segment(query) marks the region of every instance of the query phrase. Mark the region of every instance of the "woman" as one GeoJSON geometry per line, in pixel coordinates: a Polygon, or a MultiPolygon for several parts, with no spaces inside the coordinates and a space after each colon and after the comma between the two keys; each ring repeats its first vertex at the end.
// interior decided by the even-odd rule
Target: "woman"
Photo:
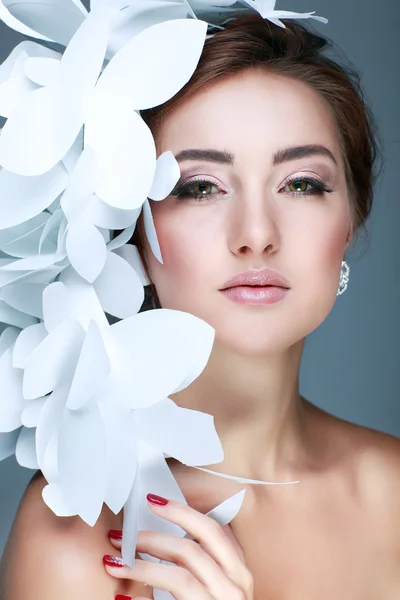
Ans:
{"type": "Polygon", "coordinates": [[[133,241],[142,251],[158,306],[191,312],[214,326],[217,336],[207,367],[191,386],[172,396],[178,405],[212,414],[224,449],[224,462],[208,466],[213,471],[260,480],[301,482],[295,486],[247,486],[168,461],[189,505],[155,499],[148,505],[155,513],[182,526],[195,540],[180,539],[152,532],[140,532],[137,549],[176,564],[162,565],[137,560],[134,573],[118,561],[122,518],[105,508],[94,529],[77,518],[57,518],[42,502],[43,477],[38,473],[24,496],[4,554],[2,600],[106,598],[153,597],[152,587],[168,590],[179,600],[338,600],[394,600],[400,598],[400,450],[400,442],[393,437],[343,421],[317,408],[299,393],[299,370],[305,338],[326,319],[336,300],[341,265],[352,237],[362,227],[371,209],[373,174],[376,149],[369,112],[350,75],[321,53],[325,40],[288,21],[286,29],[274,28],[258,16],[239,18],[207,41],[198,68],[189,83],[167,104],[142,114],[154,133],[158,154],[170,149],[179,161],[182,177],[168,199],[151,204],[164,264],[155,261],[140,223],[133,241]],[[243,487],[247,488],[243,508],[229,527],[222,528],[203,514],[243,487]],[[244,284],[261,284],[261,290],[244,284]]]}

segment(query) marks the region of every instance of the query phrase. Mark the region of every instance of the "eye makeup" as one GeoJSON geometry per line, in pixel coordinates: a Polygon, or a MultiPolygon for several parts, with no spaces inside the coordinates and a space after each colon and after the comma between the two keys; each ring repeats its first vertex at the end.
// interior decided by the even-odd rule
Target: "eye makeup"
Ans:
{"type": "MultiPolygon", "coordinates": [[[[200,176],[190,178],[185,181],[179,181],[170,195],[176,197],[179,201],[192,200],[196,202],[207,202],[227,193],[221,190],[219,182],[209,177],[200,176]]],[[[308,196],[322,196],[326,193],[331,193],[333,190],[326,185],[323,181],[316,177],[301,175],[294,175],[287,179],[279,192],[286,195],[305,198],[308,196]],[[280,191],[289,186],[293,186],[300,189],[293,189],[286,191],[280,191]]]]}

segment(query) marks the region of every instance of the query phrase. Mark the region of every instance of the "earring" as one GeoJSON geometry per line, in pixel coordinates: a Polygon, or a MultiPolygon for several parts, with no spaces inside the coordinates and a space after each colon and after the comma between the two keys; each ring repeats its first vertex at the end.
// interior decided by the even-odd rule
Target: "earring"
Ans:
{"type": "Polygon", "coordinates": [[[350,270],[350,268],[346,261],[342,261],[339,286],[337,296],[343,294],[346,290],[348,286],[350,270]]]}

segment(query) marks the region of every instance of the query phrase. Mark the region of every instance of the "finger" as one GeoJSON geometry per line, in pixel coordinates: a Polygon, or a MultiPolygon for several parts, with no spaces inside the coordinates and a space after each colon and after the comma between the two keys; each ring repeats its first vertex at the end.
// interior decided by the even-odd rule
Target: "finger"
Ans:
{"type": "Polygon", "coordinates": [[[219,564],[226,574],[239,588],[245,592],[246,596],[251,597],[253,581],[252,576],[241,557],[222,527],[214,520],[210,517],[199,512],[185,504],[170,499],[165,505],[154,505],[149,500],[148,505],[153,512],[166,519],[179,525],[201,544],[202,548],[219,564]]]}
{"type": "Polygon", "coordinates": [[[135,560],[134,570],[124,564],[120,557],[106,555],[103,559],[106,571],[111,575],[117,578],[146,583],[152,587],[168,591],[178,600],[214,600],[206,588],[190,573],[183,567],[167,565],[141,560],[135,560]]]}
{"type": "Polygon", "coordinates": [[[159,532],[147,531],[138,531],[137,549],[145,553],[176,564],[185,568],[191,573],[208,589],[212,597],[225,600],[226,597],[233,598],[237,595],[238,589],[212,557],[195,541],[159,532]]]}
{"type": "MultiPolygon", "coordinates": [[[[239,543],[233,532],[230,523],[222,527],[224,531],[228,536],[232,543],[236,549],[243,562],[245,562],[245,555],[244,551],[242,547],[239,543]]],[[[116,549],[121,550],[122,546],[122,530],[110,530],[108,533],[110,542],[116,549]]]]}
{"type": "Polygon", "coordinates": [[[110,538],[110,542],[114,547],[115,549],[120,550],[122,549],[122,541],[117,540],[110,538]]]}
{"type": "Polygon", "coordinates": [[[231,526],[232,525],[228,524],[222,527],[224,531],[228,536],[235,548],[244,563],[245,561],[245,554],[243,549],[232,530],[231,526]]]}
{"type": "MultiPolygon", "coordinates": [[[[136,546],[138,550],[163,560],[176,563],[188,569],[202,584],[208,588],[212,596],[216,598],[223,598],[228,594],[233,597],[237,590],[232,582],[221,569],[220,567],[195,541],[155,532],[145,531],[138,531],[137,545],[136,546]]],[[[122,532],[116,531],[110,531],[110,541],[116,548],[121,549],[122,541],[116,538],[122,537],[122,532]]]]}

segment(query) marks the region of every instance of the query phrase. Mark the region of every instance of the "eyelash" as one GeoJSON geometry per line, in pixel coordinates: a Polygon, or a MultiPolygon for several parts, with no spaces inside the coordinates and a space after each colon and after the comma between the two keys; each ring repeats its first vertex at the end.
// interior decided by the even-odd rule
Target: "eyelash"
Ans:
{"type": "MultiPolygon", "coordinates": [[[[218,188],[218,183],[210,179],[206,179],[193,179],[181,184],[178,183],[174,190],[170,193],[181,201],[188,198],[192,198],[197,202],[204,202],[211,201],[211,197],[219,194],[211,194],[201,195],[190,192],[193,184],[205,185],[210,184],[218,188]]],[[[305,182],[313,186],[313,190],[310,194],[310,190],[306,192],[284,192],[286,195],[303,197],[305,200],[308,195],[313,195],[321,196],[325,193],[331,193],[333,190],[329,188],[321,181],[312,177],[297,176],[289,179],[285,183],[285,187],[293,182],[305,182]]]]}

